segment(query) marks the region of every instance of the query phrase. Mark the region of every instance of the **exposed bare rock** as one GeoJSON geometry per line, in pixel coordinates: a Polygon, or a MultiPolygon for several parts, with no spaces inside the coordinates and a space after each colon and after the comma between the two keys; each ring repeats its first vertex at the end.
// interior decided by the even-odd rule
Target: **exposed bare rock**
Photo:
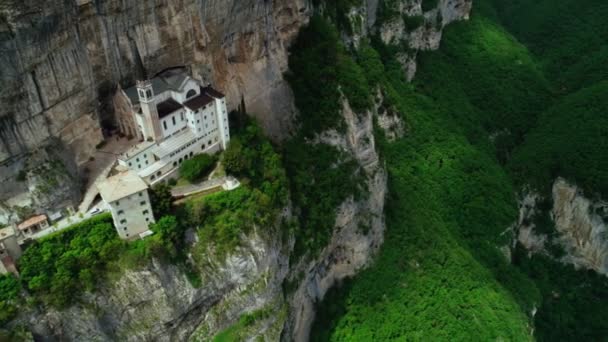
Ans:
{"type": "Polygon", "coordinates": [[[520,203],[520,216],[518,222],[515,226],[518,233],[518,241],[531,253],[543,253],[551,256],[547,249],[549,243],[560,246],[565,250],[565,256],[557,256],[561,262],[572,264],[577,268],[581,268],[593,270],[601,274],[608,275],[608,202],[590,199],[576,186],[559,177],[553,184],[551,196],[552,205],[549,210],[556,234],[549,234],[537,231],[533,220],[534,216],[542,213],[539,204],[543,200],[540,195],[533,193],[528,193],[520,203]]]}
{"type": "Polygon", "coordinates": [[[554,183],[552,193],[554,203],[552,213],[556,229],[560,235],[559,241],[566,249],[567,255],[561,260],[579,267],[594,270],[600,274],[608,275],[608,231],[606,222],[608,221],[608,203],[603,201],[594,201],[587,198],[577,186],[571,184],[560,178],[554,183]]]}
{"type": "Polygon", "coordinates": [[[545,252],[545,244],[547,241],[547,236],[538,233],[534,230],[535,226],[533,220],[534,216],[538,214],[537,203],[540,199],[540,195],[532,192],[524,195],[523,199],[520,200],[519,205],[519,217],[516,224],[517,236],[517,241],[522,244],[523,247],[531,253],[545,252]]]}
{"type": "Polygon", "coordinates": [[[380,36],[384,43],[389,44],[406,44],[412,51],[399,57],[408,80],[412,79],[416,71],[416,52],[419,50],[435,50],[439,48],[443,30],[445,26],[455,21],[462,20],[468,20],[470,11],[472,7],[472,0],[440,0],[437,8],[424,12],[422,6],[422,0],[401,0],[393,3],[393,9],[394,15],[389,18],[386,22],[380,23],[378,28],[380,36]],[[412,20],[408,22],[403,18],[414,18],[417,20],[412,20]],[[412,26],[415,22],[417,26],[412,26]]]}
{"type": "MultiPolygon", "coordinates": [[[[310,4],[305,0],[271,1],[243,0],[146,0],[142,1],[120,0],[77,0],[73,1],[1,0],[0,8],[0,60],[3,66],[0,70],[0,164],[0,185],[3,189],[15,187],[12,183],[21,168],[17,165],[23,158],[58,139],[73,161],[70,165],[80,165],[87,161],[102,138],[101,120],[111,120],[112,116],[105,104],[119,82],[124,86],[145,75],[150,76],[168,67],[187,66],[195,77],[210,82],[227,94],[229,109],[235,108],[243,97],[249,112],[258,117],[266,132],[278,141],[289,133],[294,112],[293,95],[282,74],[287,70],[287,48],[311,14],[310,4]]],[[[20,193],[15,196],[27,197],[28,193],[20,193]]]]}
{"type": "Polygon", "coordinates": [[[321,300],[330,288],[345,278],[353,276],[363,267],[370,263],[374,254],[382,243],[385,226],[384,221],[384,202],[387,189],[386,180],[386,173],[382,165],[380,165],[373,134],[373,110],[359,115],[353,112],[347,101],[343,100],[343,108],[342,112],[347,128],[346,134],[340,135],[333,131],[321,133],[319,140],[343,150],[355,158],[365,173],[368,197],[360,202],[349,198],[340,205],[337,213],[334,231],[330,242],[314,260],[304,260],[292,270],[293,276],[304,275],[297,290],[291,300],[291,317],[284,336],[290,336],[296,341],[307,341],[315,313],[315,303],[321,300]]]}
{"type": "Polygon", "coordinates": [[[266,340],[278,340],[286,315],[287,307],[283,299],[281,285],[288,268],[288,249],[284,248],[287,244],[279,239],[264,237],[254,233],[244,238],[244,244],[225,259],[219,260],[208,258],[208,264],[199,267],[203,282],[199,288],[193,287],[184,273],[175,266],[152,262],[142,269],[125,271],[118,279],[94,294],[86,297],[82,303],[61,311],[52,309],[42,313],[32,313],[23,321],[39,339],[53,341],[81,341],[84,336],[86,340],[105,341],[164,341],[209,340],[220,331],[237,322],[240,316],[245,313],[267,308],[272,314],[252,325],[248,333],[251,338],[260,337],[266,340]]]}

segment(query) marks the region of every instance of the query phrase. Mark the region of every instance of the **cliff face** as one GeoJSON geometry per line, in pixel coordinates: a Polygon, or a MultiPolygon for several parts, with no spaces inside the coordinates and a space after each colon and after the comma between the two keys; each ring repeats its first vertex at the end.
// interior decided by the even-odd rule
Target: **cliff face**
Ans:
{"type": "MultiPolygon", "coordinates": [[[[84,336],[87,340],[104,341],[140,341],[147,340],[162,341],[209,340],[218,332],[236,322],[243,313],[264,309],[273,313],[248,326],[247,335],[253,338],[258,336],[270,341],[278,340],[286,314],[286,306],[282,294],[281,283],[287,271],[289,258],[287,244],[280,240],[254,233],[244,239],[243,245],[226,258],[219,260],[210,257],[207,264],[199,267],[202,280],[200,288],[193,287],[183,272],[174,266],[152,262],[142,269],[126,271],[117,279],[93,294],[86,297],[82,304],[60,311],[52,310],[30,314],[25,321],[37,339],[52,341],[81,341],[84,336]]],[[[261,227],[272,230],[277,227],[261,227]]]]}
{"type": "MultiPolygon", "coordinates": [[[[382,90],[378,90],[374,108],[364,113],[354,113],[347,100],[342,101],[342,115],[347,127],[345,135],[335,131],[319,132],[318,141],[338,148],[352,156],[358,163],[366,177],[366,186],[369,195],[366,199],[358,201],[349,198],[342,203],[339,208],[331,241],[315,259],[302,261],[290,271],[291,278],[296,279],[303,275],[299,286],[290,299],[291,312],[283,336],[290,340],[307,341],[315,315],[315,304],[323,299],[328,290],[345,278],[354,276],[360,269],[368,265],[383,241],[385,227],[384,218],[384,206],[387,190],[387,175],[376,148],[373,127],[374,119],[389,140],[402,136],[405,129],[399,115],[384,107],[382,90]],[[366,231],[360,227],[370,227],[366,231]]],[[[472,3],[468,0],[440,1],[439,6],[424,15],[426,22],[433,23],[438,13],[446,13],[446,20],[431,28],[427,25],[410,37],[400,24],[392,21],[377,24],[375,12],[378,6],[378,1],[368,0],[359,8],[354,8],[348,13],[351,23],[360,23],[358,27],[352,27],[353,34],[342,38],[355,46],[368,33],[378,31],[387,44],[394,42],[384,37],[387,33],[395,40],[408,40],[418,49],[438,49],[443,26],[455,20],[467,19],[472,3]]],[[[421,12],[421,0],[404,0],[396,2],[400,11],[413,5],[415,13],[421,12]]],[[[416,54],[406,56],[410,66],[415,72],[416,54]]],[[[411,80],[413,75],[404,64],[404,71],[411,80]]]]}
{"type": "Polygon", "coordinates": [[[61,138],[73,151],[78,162],[84,161],[101,138],[99,120],[109,114],[99,111],[98,96],[108,96],[119,81],[130,82],[146,73],[151,75],[167,67],[182,65],[190,67],[194,75],[214,84],[227,93],[231,108],[244,96],[250,112],[259,114],[268,133],[277,137],[287,130],[293,110],[290,91],[281,78],[287,64],[286,47],[297,33],[300,26],[306,23],[309,9],[305,0],[277,1],[230,1],[176,0],[158,1],[78,0],[69,2],[57,0],[41,2],[32,0],[20,1],[3,0],[0,6],[0,45],[3,49],[2,60],[4,66],[0,74],[3,87],[0,93],[0,131],[3,143],[0,148],[0,161],[36,148],[52,136],[61,138]]]}
{"type": "Polygon", "coordinates": [[[327,291],[338,282],[345,278],[354,276],[357,271],[371,262],[374,253],[382,243],[385,226],[384,221],[384,203],[387,190],[386,173],[376,150],[373,132],[373,117],[377,115],[377,110],[369,111],[360,115],[352,111],[348,102],[344,99],[342,113],[347,127],[346,134],[342,135],[333,130],[321,133],[318,138],[319,142],[334,146],[352,156],[360,165],[366,178],[367,198],[356,202],[352,197],[345,200],[338,209],[332,237],[330,242],[314,260],[304,260],[291,271],[293,278],[303,274],[300,284],[291,299],[291,317],[284,336],[288,336],[297,341],[308,341],[309,333],[315,314],[315,304],[323,299],[327,291]],[[369,227],[366,231],[360,227],[369,227]]]}
{"type": "MultiPolygon", "coordinates": [[[[213,82],[228,95],[232,108],[244,96],[248,111],[258,115],[265,131],[280,139],[290,127],[293,112],[292,93],[281,76],[287,67],[287,46],[311,14],[306,0],[275,1],[231,0],[99,1],[77,0],[67,8],[59,0],[42,5],[30,0],[19,6],[2,9],[8,37],[2,44],[15,47],[10,51],[15,67],[0,75],[16,86],[1,94],[3,103],[15,103],[14,108],[22,108],[19,103],[54,103],[53,108],[71,107],[73,118],[88,117],[96,120],[105,114],[95,110],[95,103],[87,102],[92,114],[83,114],[81,104],[71,105],[76,97],[96,98],[97,89],[110,82],[138,77],[145,69],[149,75],[169,66],[185,65],[190,67],[194,75],[213,82]],[[51,93],[35,96],[39,91],[35,84],[52,84],[58,76],[65,82],[79,82],[78,95],[53,98],[51,93]],[[69,55],[61,65],[55,63],[62,55],[69,55]],[[37,23],[35,28],[26,27],[32,20],[37,23]],[[43,27],[48,34],[35,34],[43,27]],[[24,39],[30,39],[31,44],[20,44],[24,39]]],[[[84,335],[97,340],[165,340],[210,339],[219,331],[235,323],[243,313],[270,307],[273,313],[249,327],[245,337],[251,339],[261,336],[267,340],[307,340],[314,317],[315,305],[333,285],[369,264],[383,240],[384,224],[384,205],[387,175],[376,148],[373,127],[374,119],[392,140],[403,134],[405,125],[395,113],[389,113],[382,105],[382,93],[379,89],[375,107],[364,113],[354,113],[346,99],[342,101],[342,114],[347,128],[346,133],[318,132],[318,142],[336,146],[357,161],[366,178],[367,197],[357,201],[349,197],[338,207],[334,232],[329,244],[315,257],[289,266],[291,243],[255,234],[243,239],[243,246],[224,261],[212,261],[200,270],[204,281],[200,288],[192,287],[182,272],[171,266],[152,263],[144,269],[125,273],[112,285],[87,298],[83,304],[64,310],[30,314],[27,324],[42,339],[77,340],[84,335]],[[285,300],[281,285],[286,278],[297,281],[297,289],[285,300]]],[[[369,0],[348,15],[361,18],[361,31],[344,39],[355,43],[370,32],[387,30],[385,26],[375,27],[377,1],[369,0]]],[[[434,14],[459,8],[458,15],[445,15],[452,20],[466,18],[471,5],[469,0],[441,0],[434,14]]],[[[421,48],[437,48],[442,26],[417,33],[421,48]]],[[[26,121],[40,115],[53,122],[55,118],[48,110],[39,115],[30,110],[19,112],[20,117],[12,127],[15,132],[29,129],[26,121]]],[[[19,137],[17,133],[10,141],[26,151],[45,142],[19,137]]],[[[4,149],[3,158],[18,155],[15,149],[4,149]]],[[[17,111],[2,112],[2,117],[16,117],[17,111]]],[[[407,38],[404,30],[390,34],[407,38]]],[[[420,7],[420,1],[401,1],[420,7]]],[[[82,144],[82,155],[87,155],[86,142],[82,144]]],[[[415,66],[415,55],[406,58],[415,66]]]]}
{"type": "Polygon", "coordinates": [[[608,203],[601,200],[594,200],[585,196],[581,189],[559,177],[553,184],[549,213],[554,230],[554,234],[548,234],[544,231],[539,231],[534,222],[533,217],[543,212],[538,206],[543,199],[537,194],[527,194],[525,198],[520,205],[520,218],[518,226],[518,241],[528,250],[532,253],[548,253],[547,248],[550,243],[560,246],[565,253],[558,258],[562,262],[572,264],[577,268],[589,269],[608,276],[608,203]]]}
{"type": "MultiPolygon", "coordinates": [[[[212,83],[227,94],[229,109],[234,108],[244,97],[248,111],[256,115],[268,134],[277,139],[284,137],[289,130],[294,110],[291,91],[281,75],[287,68],[287,47],[311,14],[307,0],[277,1],[167,0],[126,1],[122,0],[26,1],[0,0],[0,60],[3,66],[0,71],[0,177],[2,188],[20,189],[20,185],[15,183],[15,178],[25,167],[28,156],[53,143],[63,148],[62,155],[70,156],[69,171],[75,174],[76,166],[85,162],[102,139],[101,120],[112,120],[107,104],[117,84],[128,85],[145,74],[151,76],[167,67],[188,66],[194,76],[212,83]]],[[[19,203],[32,202],[31,193],[23,189],[12,194],[19,203]]],[[[12,200],[3,193],[0,200],[12,200]]]]}
{"type": "Polygon", "coordinates": [[[472,6],[472,0],[440,0],[437,7],[432,9],[423,8],[423,0],[400,0],[393,1],[384,8],[384,16],[388,17],[384,22],[379,24],[379,33],[383,42],[387,44],[405,44],[411,51],[402,53],[399,58],[408,80],[412,80],[416,72],[416,57],[419,50],[435,50],[439,48],[443,30],[445,26],[455,21],[468,19],[472,6]]]}

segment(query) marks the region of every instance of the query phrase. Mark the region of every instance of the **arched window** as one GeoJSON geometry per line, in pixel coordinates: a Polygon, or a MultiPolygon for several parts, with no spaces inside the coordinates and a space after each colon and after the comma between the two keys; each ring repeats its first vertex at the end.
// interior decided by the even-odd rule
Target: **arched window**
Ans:
{"type": "Polygon", "coordinates": [[[196,91],[193,89],[192,89],[188,91],[186,95],[186,98],[188,98],[192,97],[196,95],[196,91]]]}

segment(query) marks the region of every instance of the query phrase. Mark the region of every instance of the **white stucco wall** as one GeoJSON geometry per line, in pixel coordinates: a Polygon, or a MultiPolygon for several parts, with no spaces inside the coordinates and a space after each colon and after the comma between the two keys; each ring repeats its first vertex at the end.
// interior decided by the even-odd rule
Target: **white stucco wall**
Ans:
{"type": "Polygon", "coordinates": [[[161,129],[163,133],[163,136],[165,139],[176,133],[180,131],[185,127],[186,127],[188,123],[186,119],[186,109],[181,109],[161,119],[161,129]]]}
{"type": "Polygon", "coordinates": [[[149,198],[148,191],[145,190],[107,204],[111,211],[115,227],[121,239],[129,239],[136,238],[139,234],[148,230],[150,224],[155,222],[149,198]]]}

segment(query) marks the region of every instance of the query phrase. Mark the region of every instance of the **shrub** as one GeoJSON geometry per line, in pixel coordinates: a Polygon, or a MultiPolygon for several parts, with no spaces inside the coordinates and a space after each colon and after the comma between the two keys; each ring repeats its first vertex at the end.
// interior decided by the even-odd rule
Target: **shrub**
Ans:
{"type": "Polygon", "coordinates": [[[423,13],[434,9],[437,8],[438,4],[439,4],[439,0],[422,0],[422,1],[421,5],[423,13]]]}
{"type": "Polygon", "coordinates": [[[199,154],[183,162],[180,167],[180,175],[186,179],[191,182],[198,181],[209,172],[211,171],[217,160],[216,156],[211,156],[207,154],[199,154]]]}
{"type": "Polygon", "coordinates": [[[414,16],[403,16],[404,23],[408,31],[410,31],[410,32],[415,30],[423,25],[425,20],[424,16],[420,15],[416,15],[414,16]]]}
{"type": "Polygon", "coordinates": [[[50,304],[60,307],[70,304],[77,299],[79,294],[86,290],[92,290],[99,284],[109,263],[116,259],[125,245],[118,237],[111,221],[111,215],[104,214],[81,222],[61,232],[36,241],[24,252],[18,263],[22,284],[34,295],[50,304]]]}
{"type": "Polygon", "coordinates": [[[158,218],[163,216],[168,215],[172,212],[172,207],[173,199],[169,185],[161,183],[152,188],[150,192],[150,199],[153,212],[154,212],[154,216],[158,218]]]}

